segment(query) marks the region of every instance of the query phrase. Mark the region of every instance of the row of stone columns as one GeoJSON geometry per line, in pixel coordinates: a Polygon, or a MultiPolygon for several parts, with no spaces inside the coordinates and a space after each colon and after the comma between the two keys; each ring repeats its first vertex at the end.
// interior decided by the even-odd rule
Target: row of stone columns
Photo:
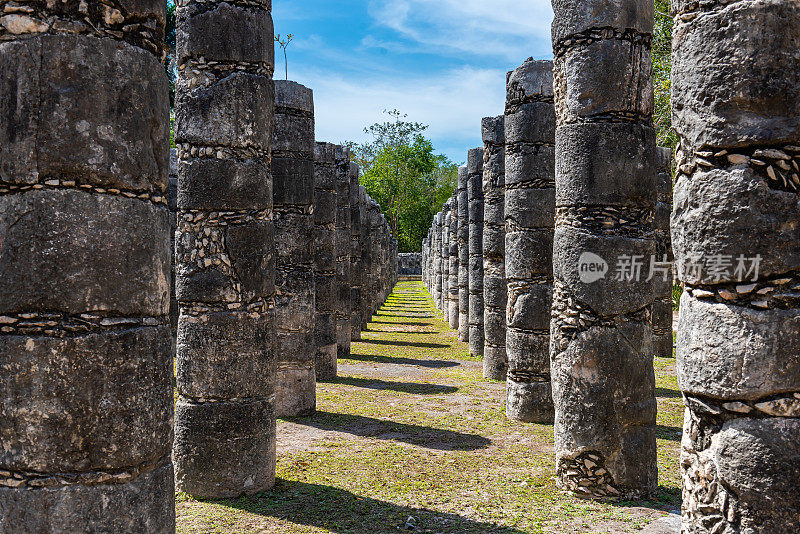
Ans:
{"type": "MultiPolygon", "coordinates": [[[[508,361],[509,417],[542,422],[554,414],[558,486],[594,499],[624,499],[652,494],[657,484],[653,356],[668,357],[672,351],[672,263],[685,290],[681,299],[676,368],[686,407],[681,458],[684,532],[796,532],[800,527],[800,360],[797,356],[800,333],[798,195],[800,191],[800,92],[797,87],[800,10],[796,2],[674,3],[673,120],[679,139],[673,209],[670,151],[655,146],[650,55],[654,3],[630,0],[616,7],[602,1],[555,0],[554,63],[530,61],[509,75],[505,131],[500,141],[498,119],[483,120],[486,167],[505,148],[505,251],[497,250],[499,166],[484,170],[484,284],[487,378],[502,378],[500,359],[489,352],[499,346],[493,316],[499,301],[496,279],[507,278],[506,350],[508,361]]],[[[439,224],[434,224],[423,243],[423,281],[434,288],[439,224]]]]}
{"type": "Polygon", "coordinates": [[[0,532],[175,532],[175,489],[209,499],[261,492],[274,484],[276,411],[289,416],[313,411],[316,377],[336,377],[336,310],[346,310],[345,348],[397,281],[397,247],[377,205],[358,187],[358,171],[341,147],[315,143],[312,91],[292,82],[272,83],[273,43],[269,2],[178,1],[175,169],[170,169],[168,83],[163,69],[165,8],[136,2],[122,5],[41,2],[7,7],[0,33],[0,255],[0,368],[3,386],[0,465],[0,532]],[[369,291],[361,292],[362,278],[351,273],[378,273],[369,291]],[[375,211],[375,224],[362,232],[365,208],[375,211]],[[339,218],[343,221],[342,247],[336,249],[339,218]],[[347,268],[338,272],[335,259],[346,259],[347,268]],[[373,247],[367,263],[358,251],[373,247]],[[344,305],[336,305],[339,283],[344,305]]]}

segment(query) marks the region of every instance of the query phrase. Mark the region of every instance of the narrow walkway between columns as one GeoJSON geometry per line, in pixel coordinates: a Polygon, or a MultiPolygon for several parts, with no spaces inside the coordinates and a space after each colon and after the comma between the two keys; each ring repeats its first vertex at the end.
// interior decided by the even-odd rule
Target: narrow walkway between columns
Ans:
{"type": "Polygon", "coordinates": [[[220,501],[197,501],[178,495],[178,533],[339,533],[376,534],[406,532],[435,533],[512,533],[633,532],[680,506],[678,462],[683,406],[676,382],[673,358],[657,358],[655,363],[657,379],[660,488],[658,499],[613,505],[582,501],[559,493],[554,484],[553,426],[517,423],[505,418],[505,383],[484,381],[481,361],[468,355],[468,348],[447,325],[420,282],[400,282],[362,336],[362,342],[353,342],[351,358],[339,361],[339,379],[317,385],[317,415],[278,421],[277,487],[254,497],[220,501]]]}

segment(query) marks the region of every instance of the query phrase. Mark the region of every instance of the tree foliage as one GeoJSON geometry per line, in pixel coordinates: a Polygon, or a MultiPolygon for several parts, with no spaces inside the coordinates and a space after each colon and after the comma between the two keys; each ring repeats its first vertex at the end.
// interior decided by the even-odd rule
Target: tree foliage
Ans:
{"type": "Polygon", "coordinates": [[[423,135],[427,125],[404,120],[408,117],[395,110],[385,112],[390,116],[390,120],[367,127],[364,131],[373,136],[373,141],[365,144],[345,143],[351,151],[351,157],[362,169],[361,184],[365,186],[369,195],[377,201],[390,224],[401,252],[413,252],[421,250],[421,243],[438,209],[452,194],[456,187],[457,166],[444,155],[436,154],[432,142],[423,135]]]}
{"type": "Polygon", "coordinates": [[[673,20],[670,16],[670,0],[655,0],[655,7],[654,36],[652,46],[653,80],[655,92],[655,99],[654,122],[657,132],[658,145],[675,149],[677,138],[672,128],[671,119],[671,57],[673,20]]]}

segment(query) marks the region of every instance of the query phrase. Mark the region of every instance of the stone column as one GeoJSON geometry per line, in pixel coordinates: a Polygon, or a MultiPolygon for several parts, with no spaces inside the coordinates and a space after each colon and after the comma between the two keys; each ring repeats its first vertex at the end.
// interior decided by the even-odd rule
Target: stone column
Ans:
{"type": "Polygon", "coordinates": [[[528,60],[507,76],[507,95],[505,121],[506,150],[505,169],[505,264],[507,284],[506,349],[508,361],[507,384],[507,414],[509,418],[526,422],[551,423],[554,417],[549,358],[549,332],[553,285],[552,245],[555,210],[554,206],[555,190],[554,164],[555,120],[552,86],[552,62],[528,60]]]}
{"type": "Polygon", "coordinates": [[[172,430],[172,368],[169,311],[170,288],[169,219],[166,196],[168,180],[168,88],[163,68],[165,5],[153,3],[114,8],[95,3],[91,13],[81,12],[77,4],[3,3],[6,11],[0,19],[0,281],[0,443],[0,532],[175,532],[173,465],[170,457],[172,430]]]}
{"type": "Polygon", "coordinates": [[[371,263],[371,251],[369,244],[370,225],[365,186],[359,186],[358,191],[358,202],[359,214],[361,221],[361,233],[359,242],[360,248],[360,260],[363,274],[360,306],[361,314],[361,330],[364,331],[368,329],[368,323],[371,319],[368,307],[368,303],[370,291],[371,263]]]}
{"type": "Polygon", "coordinates": [[[331,380],[337,376],[336,301],[335,223],[337,210],[336,189],[337,172],[335,155],[336,146],[329,143],[316,143],[315,150],[314,212],[314,241],[315,317],[314,328],[315,362],[316,380],[331,380]]]}
{"type": "Polygon", "coordinates": [[[468,229],[469,271],[468,275],[469,283],[469,351],[472,356],[483,357],[484,343],[483,250],[484,205],[482,184],[484,152],[483,148],[475,148],[468,151],[468,209],[469,225],[468,229]]]}
{"type": "Polygon", "coordinates": [[[454,205],[452,197],[445,202],[443,210],[443,242],[442,246],[443,254],[443,271],[442,276],[443,282],[441,310],[444,316],[444,320],[449,324],[449,308],[451,285],[450,267],[451,261],[450,257],[451,241],[451,228],[453,220],[452,214],[454,205]]]}
{"type": "Polygon", "coordinates": [[[506,352],[506,319],[507,291],[505,275],[505,139],[504,116],[482,119],[482,136],[484,143],[483,185],[484,205],[483,251],[484,271],[484,328],[485,332],[483,374],[484,378],[499,381],[505,381],[508,364],[506,352]]]}
{"type": "Polygon", "coordinates": [[[179,309],[175,289],[175,270],[174,253],[171,252],[175,250],[175,235],[177,230],[178,216],[177,196],[178,190],[178,158],[176,149],[170,149],[169,165],[168,188],[167,198],[169,211],[170,233],[170,261],[171,265],[170,272],[170,294],[169,315],[173,341],[173,353],[176,349],[178,319],[179,315],[179,309]]]}
{"type": "Polygon", "coordinates": [[[687,405],[682,445],[683,533],[748,532],[789,534],[800,531],[800,286],[800,100],[799,79],[800,5],[795,1],[777,0],[766,2],[713,3],[699,8],[688,3],[674,3],[673,120],[679,139],[672,225],[672,236],[678,274],[685,290],[681,300],[677,347],[677,377],[687,405]]]}
{"type": "MultiPolygon", "coordinates": [[[[657,262],[662,269],[666,269],[671,266],[674,260],[670,232],[670,215],[672,208],[672,183],[671,172],[672,150],[665,148],[658,148],[656,156],[657,162],[657,195],[658,201],[655,213],[654,225],[656,238],[656,256],[652,261],[657,262]]],[[[652,313],[654,355],[658,357],[669,358],[673,357],[673,303],[672,299],[673,275],[671,269],[659,274],[654,278],[655,290],[655,300],[652,313]]]]}
{"type": "Polygon", "coordinates": [[[296,82],[280,80],[275,82],[275,125],[272,150],[272,163],[276,261],[275,285],[276,291],[277,370],[276,397],[278,418],[312,414],[316,405],[316,377],[315,372],[316,350],[314,339],[315,302],[313,237],[314,233],[313,199],[314,195],[314,108],[312,91],[296,82]]]}
{"type": "Polygon", "coordinates": [[[449,263],[448,304],[448,316],[450,329],[458,330],[459,324],[459,287],[458,283],[459,267],[458,232],[458,198],[455,194],[451,199],[450,225],[449,228],[449,246],[448,251],[449,263]]]}
{"type": "Polygon", "coordinates": [[[441,237],[443,225],[442,224],[442,212],[440,211],[434,218],[435,229],[434,236],[433,252],[434,252],[433,262],[434,266],[434,293],[433,291],[434,303],[439,308],[442,297],[442,270],[441,237]]]}
{"type": "Polygon", "coordinates": [[[349,187],[350,215],[351,219],[350,248],[351,283],[350,307],[351,311],[351,340],[361,340],[361,329],[363,321],[361,306],[361,297],[364,274],[361,258],[360,242],[361,236],[361,210],[359,204],[359,165],[351,163],[349,176],[350,180],[349,187]]]}
{"type": "Polygon", "coordinates": [[[554,283],[551,352],[558,487],[586,497],[600,499],[631,499],[650,495],[657,487],[654,380],[651,317],[655,290],[646,265],[656,252],[653,217],[656,206],[655,161],[655,134],[652,124],[653,95],[650,53],[654,12],[653,0],[624,0],[610,4],[605,0],[555,0],[553,29],[555,96],[557,115],[556,152],[556,225],[554,243],[554,283]],[[591,269],[599,265],[606,276],[598,279],[591,269]]]}
{"type": "Polygon", "coordinates": [[[179,77],[176,89],[176,141],[179,147],[178,226],[175,250],[177,294],[180,309],[177,356],[177,393],[174,456],[178,489],[197,497],[218,498],[258,492],[273,486],[275,465],[275,371],[274,256],[272,184],[268,166],[274,112],[272,20],[269,10],[262,7],[241,7],[222,2],[186,2],[179,3],[177,26],[179,77]]]}
{"type": "Polygon", "coordinates": [[[351,281],[350,248],[351,220],[349,194],[350,188],[350,170],[349,150],[340,147],[337,156],[337,201],[335,249],[336,253],[336,298],[337,344],[338,358],[346,358],[350,357],[351,339],[350,314],[351,281]]]}
{"type": "Polygon", "coordinates": [[[457,193],[458,203],[458,224],[457,231],[459,258],[458,284],[459,290],[459,315],[458,338],[460,342],[468,342],[469,336],[469,221],[467,184],[468,180],[468,170],[466,164],[458,169],[457,193]]]}
{"type": "MultiPolygon", "coordinates": [[[[372,275],[370,281],[370,293],[369,316],[372,317],[377,311],[379,307],[380,279],[380,263],[381,259],[380,250],[379,230],[380,226],[380,210],[378,205],[375,200],[369,197],[369,209],[371,225],[370,230],[371,262],[371,267],[372,275]]],[[[446,281],[443,270],[443,282],[446,281]]],[[[444,245],[444,238],[442,242],[444,245]]]]}

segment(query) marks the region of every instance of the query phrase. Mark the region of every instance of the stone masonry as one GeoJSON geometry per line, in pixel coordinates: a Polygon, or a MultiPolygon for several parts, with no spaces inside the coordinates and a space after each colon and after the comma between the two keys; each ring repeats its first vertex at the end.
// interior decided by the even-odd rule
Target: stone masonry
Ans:
{"type": "Polygon", "coordinates": [[[653,0],[554,0],[555,17],[553,27],[555,105],[557,117],[556,148],[556,219],[554,243],[554,283],[551,352],[558,487],[584,497],[605,500],[640,498],[651,494],[658,486],[655,433],[656,411],[651,322],[655,283],[637,271],[636,263],[655,255],[654,213],[656,208],[655,133],[652,124],[653,98],[650,51],[654,14],[653,0]],[[606,264],[606,276],[596,280],[591,269],[606,264]]]}
{"type": "MultiPolygon", "coordinates": [[[[672,150],[664,148],[657,148],[657,174],[656,178],[658,199],[655,215],[656,254],[654,261],[659,262],[662,268],[672,265],[674,260],[670,232],[670,215],[672,207],[672,183],[671,172],[672,150]]],[[[654,281],[656,298],[653,307],[652,319],[653,329],[653,349],[655,357],[669,358],[673,357],[673,302],[672,298],[673,278],[673,272],[670,268],[666,276],[657,276],[654,281]]]]}
{"type": "Polygon", "coordinates": [[[469,336],[469,241],[468,180],[468,169],[465,165],[458,168],[457,196],[458,218],[457,234],[459,257],[458,285],[459,289],[459,315],[458,338],[460,342],[468,342],[469,336]]]}
{"type": "Polygon", "coordinates": [[[276,399],[278,417],[306,415],[313,413],[316,405],[316,375],[315,371],[316,351],[314,340],[315,295],[314,253],[313,248],[315,228],[313,209],[314,189],[314,108],[312,91],[296,82],[281,80],[275,82],[275,123],[272,151],[272,162],[276,263],[275,285],[276,291],[277,374],[276,399]]]}
{"type": "Polygon", "coordinates": [[[187,1],[178,3],[177,46],[179,77],[176,89],[176,139],[179,162],[178,206],[179,218],[176,242],[176,293],[180,308],[177,350],[177,392],[174,452],[177,489],[198,497],[211,498],[229,497],[260,492],[274,485],[275,462],[275,376],[274,255],[272,185],[269,168],[274,106],[272,21],[268,7],[240,3],[187,1]]]}
{"type": "Polygon", "coordinates": [[[483,184],[484,206],[483,250],[484,282],[484,328],[485,332],[483,370],[483,378],[505,382],[508,365],[506,351],[506,319],[507,291],[505,275],[505,139],[504,116],[482,119],[482,136],[484,144],[483,184]]]}
{"type": "Polygon", "coordinates": [[[505,263],[507,287],[506,350],[508,359],[506,412],[509,418],[526,422],[551,423],[553,419],[549,348],[549,331],[553,280],[552,246],[555,209],[554,169],[555,115],[553,101],[551,62],[529,60],[508,75],[505,126],[506,153],[505,158],[505,263]]]}
{"type": "Polygon", "coordinates": [[[484,210],[483,193],[483,170],[484,152],[483,148],[475,148],[468,151],[468,179],[467,183],[468,205],[468,244],[469,262],[468,266],[469,300],[469,351],[472,356],[482,357],[484,348],[484,322],[483,247],[484,210]]]}
{"type": "Polygon", "coordinates": [[[450,213],[448,257],[449,257],[448,310],[448,316],[450,329],[457,330],[459,326],[459,287],[458,283],[459,269],[458,230],[458,198],[456,194],[451,197],[451,209],[450,213]]]}
{"type": "Polygon", "coordinates": [[[335,235],[335,223],[337,206],[336,197],[336,162],[335,158],[336,146],[329,143],[317,143],[315,147],[314,216],[314,242],[315,314],[314,332],[316,380],[329,380],[336,377],[337,359],[336,318],[335,313],[336,303],[335,235]]]}
{"type": "Polygon", "coordinates": [[[754,533],[787,534],[800,532],[800,270],[800,76],[800,3],[790,0],[702,3],[674,2],[673,120],[679,139],[672,225],[672,236],[678,274],[685,290],[681,300],[677,347],[677,373],[686,406],[681,459],[684,533],[754,533]]]}
{"type": "Polygon", "coordinates": [[[351,266],[350,253],[351,219],[349,190],[350,192],[350,170],[349,150],[340,147],[337,153],[337,178],[336,182],[337,194],[336,230],[335,236],[336,276],[336,293],[337,349],[338,358],[346,358],[350,356],[351,336],[350,316],[351,312],[351,266]]]}
{"type": "Polygon", "coordinates": [[[15,6],[8,2],[0,22],[0,328],[0,443],[0,533],[175,531],[173,464],[171,458],[173,402],[169,295],[168,144],[168,86],[162,65],[165,17],[164,4],[137,2],[117,9],[95,2],[88,13],[76,3],[29,2],[15,6]]]}
{"type": "Polygon", "coordinates": [[[351,223],[350,242],[350,283],[351,287],[350,304],[351,316],[350,320],[351,328],[351,340],[355,341],[360,340],[363,320],[361,308],[362,288],[364,277],[364,272],[361,257],[362,210],[359,203],[359,166],[351,162],[349,172],[349,199],[351,223]]]}

